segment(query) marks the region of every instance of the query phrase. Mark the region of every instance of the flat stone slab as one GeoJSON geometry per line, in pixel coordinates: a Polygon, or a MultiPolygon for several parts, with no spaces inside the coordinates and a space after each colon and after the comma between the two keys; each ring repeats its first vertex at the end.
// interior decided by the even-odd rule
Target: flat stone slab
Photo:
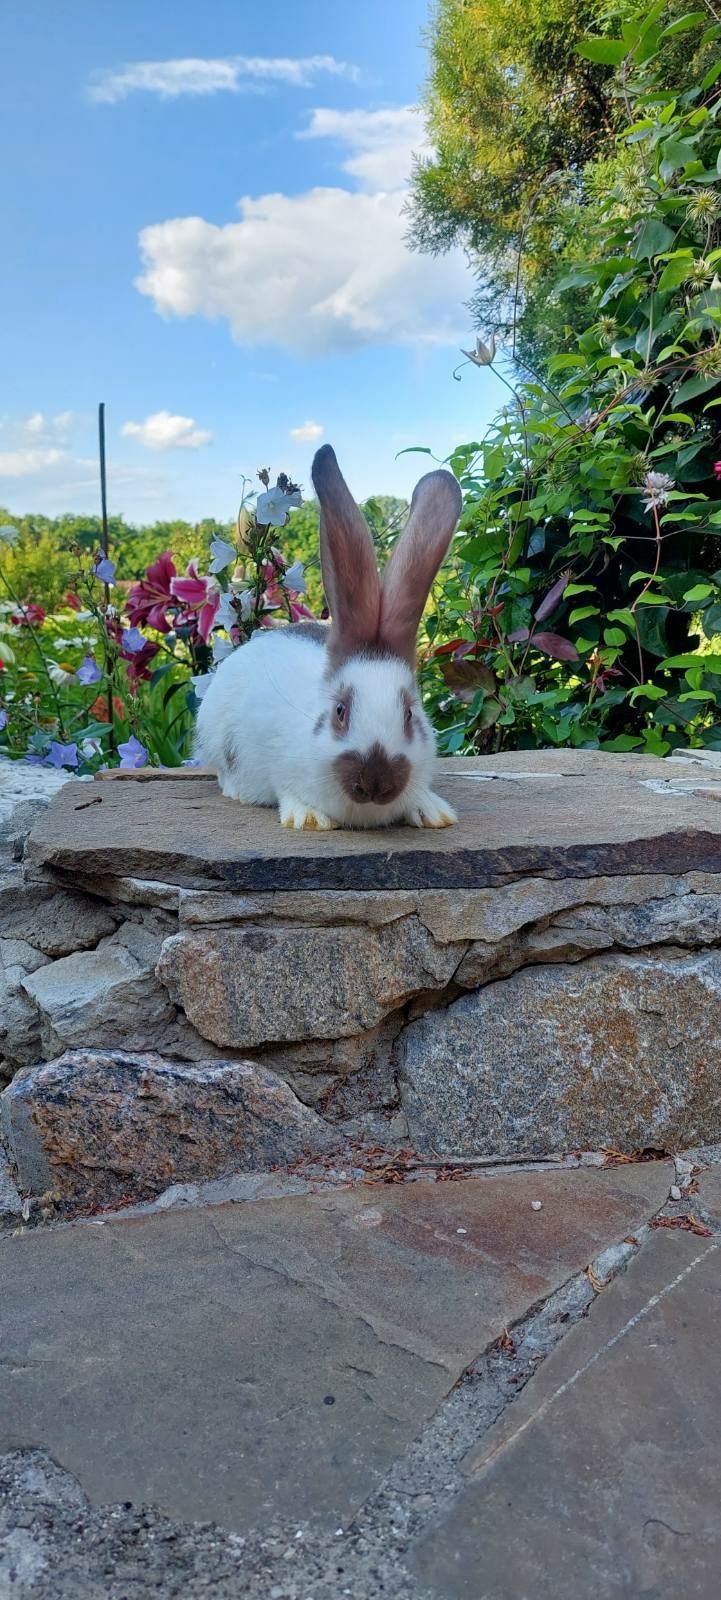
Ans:
{"type": "Polygon", "coordinates": [[[37,1445],[76,1476],[93,1502],[151,1501],[173,1517],[214,1520],[240,1532],[282,1514],[334,1530],[372,1493],[468,1364],[506,1327],[612,1243],[632,1233],[664,1202],[673,1170],[666,1162],[594,1171],[534,1172],[449,1183],[359,1187],[334,1193],[31,1232],[0,1241],[0,1452],[37,1445]]]}
{"type": "Polygon", "coordinates": [[[721,1240],[660,1229],[561,1343],[467,1461],[468,1486],[440,1525],[429,1529],[412,1562],[424,1592],[446,1600],[521,1600],[576,1600],[592,1593],[595,1600],[674,1600],[681,1595],[716,1600],[721,1580],[721,1526],[718,1507],[721,1470],[721,1375],[716,1358],[721,1270],[721,1240]]]}
{"type": "Polygon", "coordinates": [[[220,796],[214,777],[196,771],[182,775],[145,771],[94,784],[67,783],[34,828],[28,847],[29,871],[75,877],[127,876],[188,886],[253,890],[469,888],[501,884],[525,875],[582,876],[721,870],[721,768],[693,760],[668,760],[589,751],[539,751],[476,759],[456,758],[439,763],[438,787],[458,811],[459,824],[446,830],[389,829],[319,834],[283,830],[273,809],[242,806],[220,796]]]}

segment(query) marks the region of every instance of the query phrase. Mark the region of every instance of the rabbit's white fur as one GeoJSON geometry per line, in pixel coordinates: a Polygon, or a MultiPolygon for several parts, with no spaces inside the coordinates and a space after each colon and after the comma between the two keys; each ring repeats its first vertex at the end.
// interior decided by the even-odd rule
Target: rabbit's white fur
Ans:
{"type": "Polygon", "coordinates": [[[425,601],[458,519],[462,498],[456,481],[446,470],[427,474],[416,487],[407,524],[380,579],[371,534],[342,477],[333,450],[325,445],[315,456],[312,473],[320,504],[320,547],[324,586],[333,621],[325,630],[305,624],[262,631],[220,664],[200,706],[195,755],[217,772],[223,795],[248,803],[278,805],[281,823],[293,828],[374,827],[401,821],[420,827],[445,827],[456,815],[430,788],[436,748],[432,729],[422,709],[414,671],[416,632],[425,601]]]}
{"type": "Polygon", "coordinates": [[[199,761],[215,770],[224,796],[248,803],[279,806],[280,821],[287,827],[376,827],[403,820],[415,826],[442,827],[455,819],[451,808],[430,790],[435,758],[435,739],[431,725],[420,706],[414,675],[408,665],[396,657],[381,658],[359,655],[344,662],[341,670],[328,676],[327,652],[323,645],[292,627],[257,632],[251,641],[224,660],[212,679],[199,710],[195,753],[199,761]],[[338,740],[331,731],[331,716],[341,690],[352,689],[350,740],[354,749],[368,750],[381,734],[388,756],[408,756],[412,769],[402,794],[391,805],[353,804],[334,774],[333,763],[339,752],[338,740]],[[413,741],[405,733],[403,691],[413,700],[413,741]]]}

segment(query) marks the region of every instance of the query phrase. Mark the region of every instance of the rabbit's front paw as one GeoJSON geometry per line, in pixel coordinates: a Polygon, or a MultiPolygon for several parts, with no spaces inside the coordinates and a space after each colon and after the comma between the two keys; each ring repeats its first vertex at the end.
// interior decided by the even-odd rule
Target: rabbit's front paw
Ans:
{"type": "Polygon", "coordinates": [[[451,825],[457,821],[456,813],[446,801],[431,791],[427,791],[421,797],[416,806],[410,811],[405,819],[408,825],[420,828],[444,828],[451,825]]]}
{"type": "Polygon", "coordinates": [[[286,828],[300,830],[315,830],[322,831],[331,830],[337,827],[337,823],[320,811],[292,797],[283,797],[279,804],[279,818],[282,825],[286,828]]]}

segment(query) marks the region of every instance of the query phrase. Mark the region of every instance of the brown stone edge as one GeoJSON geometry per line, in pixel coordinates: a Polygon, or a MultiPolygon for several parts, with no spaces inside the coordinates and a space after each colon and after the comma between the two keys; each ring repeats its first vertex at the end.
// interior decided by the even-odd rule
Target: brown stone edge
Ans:
{"type": "Polygon", "coordinates": [[[76,851],[50,847],[45,857],[30,844],[29,875],[49,873],[64,884],[76,877],[81,864],[85,880],[89,875],[142,877],[186,887],[237,891],[404,890],[475,889],[505,886],[524,877],[556,879],[665,873],[678,876],[694,871],[721,873],[721,835],[700,830],[679,830],[644,839],[587,846],[510,846],[501,850],[461,849],[450,854],[408,850],[362,855],[270,858],[254,851],[225,864],[194,857],[185,870],[162,853],[141,848],[90,848],[80,861],[76,851]]]}

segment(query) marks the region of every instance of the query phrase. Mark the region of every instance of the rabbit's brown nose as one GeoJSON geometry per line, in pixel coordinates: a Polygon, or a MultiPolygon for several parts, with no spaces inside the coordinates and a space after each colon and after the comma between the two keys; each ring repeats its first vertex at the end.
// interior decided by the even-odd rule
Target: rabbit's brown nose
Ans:
{"type": "Polygon", "coordinates": [[[410,773],[410,763],[404,755],[391,757],[379,743],[372,745],[366,754],[355,751],[344,752],[334,763],[335,774],[349,798],[358,804],[388,804],[397,799],[407,784],[410,773]]]}
{"type": "Polygon", "coordinates": [[[381,803],[390,797],[394,787],[390,781],[373,770],[367,770],[361,767],[358,776],[353,784],[353,792],[359,800],[381,803]]]}

